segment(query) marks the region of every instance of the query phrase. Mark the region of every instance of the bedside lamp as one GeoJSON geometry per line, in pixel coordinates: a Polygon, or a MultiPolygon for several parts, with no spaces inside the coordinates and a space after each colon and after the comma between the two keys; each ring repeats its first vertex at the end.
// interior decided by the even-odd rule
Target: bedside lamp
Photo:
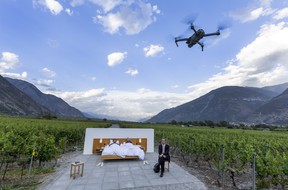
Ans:
{"type": "Polygon", "coordinates": [[[100,149],[102,149],[102,138],[100,138],[100,149]]]}

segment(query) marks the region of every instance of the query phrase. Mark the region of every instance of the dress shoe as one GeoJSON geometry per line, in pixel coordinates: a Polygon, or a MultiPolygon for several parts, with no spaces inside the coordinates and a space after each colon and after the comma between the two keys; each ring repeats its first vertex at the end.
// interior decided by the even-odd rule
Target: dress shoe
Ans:
{"type": "Polygon", "coordinates": [[[162,174],[161,172],[160,177],[163,177],[163,173],[162,174]]]}

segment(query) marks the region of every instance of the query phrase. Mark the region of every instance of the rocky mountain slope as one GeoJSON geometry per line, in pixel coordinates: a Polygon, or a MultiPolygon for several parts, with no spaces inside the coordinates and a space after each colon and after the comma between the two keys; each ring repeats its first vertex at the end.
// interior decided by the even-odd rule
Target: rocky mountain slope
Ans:
{"type": "Polygon", "coordinates": [[[288,124],[288,89],[287,89],[281,94],[273,98],[265,104],[260,107],[256,110],[254,114],[251,115],[248,119],[249,122],[262,123],[284,124],[288,124]]]}
{"type": "MultiPolygon", "coordinates": [[[[251,121],[249,122],[257,121],[250,115],[257,116],[257,110],[261,112],[262,109],[269,109],[264,107],[266,106],[272,109],[278,109],[278,107],[273,107],[274,101],[268,104],[270,100],[272,101],[275,96],[279,95],[279,85],[277,90],[273,91],[273,87],[265,88],[242,87],[234,86],[226,86],[214,90],[190,102],[181,105],[174,108],[164,110],[158,114],[147,121],[148,122],[163,122],[165,123],[173,121],[171,120],[180,121],[192,121],[211,120],[216,122],[224,120],[231,122],[244,122],[251,121]]],[[[269,121],[265,120],[261,119],[264,121],[269,121]]]]}
{"type": "Polygon", "coordinates": [[[43,106],[42,106],[35,102],[32,98],[28,96],[13,85],[0,75],[0,113],[4,114],[13,115],[33,115],[35,116],[40,115],[44,115],[50,113],[48,109],[43,106]]]}
{"type": "Polygon", "coordinates": [[[32,99],[38,104],[42,106],[47,108],[51,112],[55,113],[57,117],[83,118],[85,117],[82,112],[81,112],[77,109],[71,106],[63,100],[53,95],[47,94],[42,93],[40,90],[30,83],[22,80],[8,78],[4,78],[8,81],[13,85],[32,99]]]}
{"type": "Polygon", "coordinates": [[[261,89],[263,89],[275,92],[276,93],[279,95],[285,91],[288,87],[288,82],[286,83],[285,83],[277,85],[270,86],[266,86],[261,89]]]}

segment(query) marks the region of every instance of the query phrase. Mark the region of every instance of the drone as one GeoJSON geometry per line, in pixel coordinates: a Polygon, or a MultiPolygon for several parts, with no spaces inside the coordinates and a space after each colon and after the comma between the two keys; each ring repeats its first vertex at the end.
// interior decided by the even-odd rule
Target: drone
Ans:
{"type": "Polygon", "coordinates": [[[220,34],[220,30],[219,28],[216,32],[212,33],[205,34],[205,31],[202,29],[198,29],[197,31],[192,23],[191,22],[190,29],[192,29],[194,32],[194,34],[188,38],[184,38],[176,37],[175,40],[176,45],[178,48],[178,42],[182,41],[186,41],[186,43],[190,49],[192,47],[196,44],[197,44],[201,46],[202,52],[204,49],[204,43],[199,41],[204,37],[216,35],[219,36],[220,34]]]}

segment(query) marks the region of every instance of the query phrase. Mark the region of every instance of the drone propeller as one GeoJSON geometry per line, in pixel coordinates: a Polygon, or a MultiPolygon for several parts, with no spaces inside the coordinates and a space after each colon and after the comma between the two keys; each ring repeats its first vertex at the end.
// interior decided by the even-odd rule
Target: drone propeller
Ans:
{"type": "Polygon", "coordinates": [[[178,35],[180,36],[175,36],[174,39],[177,40],[185,37],[182,35],[178,35]]]}
{"type": "Polygon", "coordinates": [[[182,21],[184,24],[193,25],[198,15],[199,14],[193,13],[185,17],[182,21]]]}
{"type": "Polygon", "coordinates": [[[230,27],[231,25],[232,24],[227,21],[223,21],[224,22],[220,22],[218,25],[217,29],[220,30],[224,30],[230,27]]]}
{"type": "Polygon", "coordinates": [[[174,41],[178,47],[177,41],[178,42],[177,40],[184,38],[184,35],[180,35],[176,36],[171,34],[172,35],[169,35],[166,37],[167,41],[172,42],[170,41],[174,41]]]}
{"type": "Polygon", "coordinates": [[[169,35],[167,38],[168,41],[182,39],[180,38],[184,38],[184,35],[179,35],[177,36],[173,35],[169,35]]]}

